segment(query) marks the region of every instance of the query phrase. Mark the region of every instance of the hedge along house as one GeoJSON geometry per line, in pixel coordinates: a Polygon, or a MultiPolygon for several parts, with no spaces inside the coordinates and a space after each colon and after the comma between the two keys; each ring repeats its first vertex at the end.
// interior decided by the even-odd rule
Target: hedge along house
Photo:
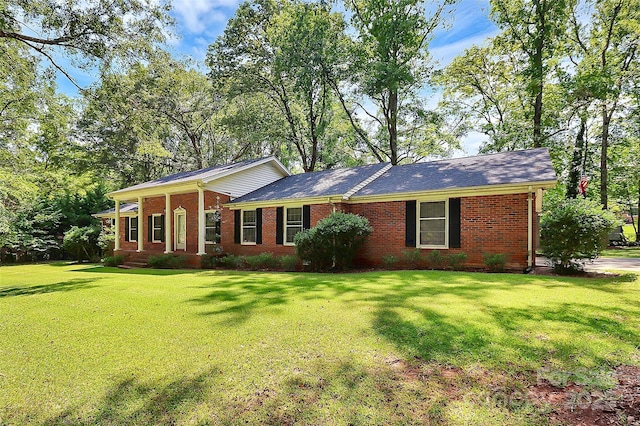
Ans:
{"type": "Polygon", "coordinates": [[[355,260],[362,265],[382,264],[384,256],[402,257],[404,250],[418,248],[426,254],[431,250],[438,250],[448,254],[463,252],[468,255],[466,266],[482,267],[484,253],[505,253],[509,269],[523,269],[534,265],[538,215],[542,207],[542,190],[555,186],[557,179],[547,149],[532,149],[471,157],[395,166],[387,163],[289,176],[232,201],[224,206],[234,211],[235,244],[228,249],[235,254],[255,254],[261,252],[294,253],[293,236],[302,229],[308,228],[334,210],[358,214],[367,218],[374,230],[355,260]],[[253,241],[253,226],[260,221],[261,239],[253,241]]]}
{"type": "MultiPolygon", "coordinates": [[[[467,253],[467,266],[482,266],[484,253],[499,253],[507,255],[507,268],[516,269],[534,266],[537,214],[541,210],[542,190],[556,185],[556,176],[546,149],[535,149],[395,166],[386,163],[292,175],[283,168],[266,178],[255,178],[253,191],[230,193],[229,186],[236,179],[246,181],[247,162],[226,166],[236,172],[226,176],[226,190],[219,185],[190,180],[191,189],[185,187],[179,195],[164,196],[163,191],[174,186],[163,183],[184,179],[176,175],[109,194],[117,201],[137,201],[144,212],[137,211],[138,223],[145,217],[148,223],[136,229],[138,241],[133,243],[126,233],[133,235],[131,218],[127,229],[127,216],[116,221],[120,241],[115,252],[161,250],[167,253],[206,254],[209,226],[218,227],[220,237],[211,245],[225,248],[223,252],[240,255],[251,255],[267,252],[278,254],[295,254],[293,241],[296,233],[311,227],[335,210],[354,213],[368,218],[374,231],[362,248],[356,261],[362,265],[379,265],[385,256],[401,257],[404,251],[417,248],[425,253],[436,249],[446,253],[467,253]],[[172,225],[160,218],[165,210],[173,213],[172,225]],[[147,231],[149,244],[139,244],[147,231]],[[186,233],[186,245],[181,234],[183,228],[186,233]]],[[[261,164],[277,163],[276,159],[263,159],[261,164]]],[[[261,169],[256,167],[251,173],[254,177],[261,169]]],[[[194,178],[205,171],[191,172],[194,178]]]]}
{"type": "Polygon", "coordinates": [[[216,251],[223,239],[223,223],[230,219],[224,218],[222,204],[290,175],[289,171],[275,158],[269,157],[172,175],[126,188],[107,194],[115,203],[115,208],[93,215],[113,224],[115,232],[114,254],[124,254],[127,260],[144,262],[149,255],[173,253],[187,256],[189,266],[200,267],[200,256],[216,251]]]}

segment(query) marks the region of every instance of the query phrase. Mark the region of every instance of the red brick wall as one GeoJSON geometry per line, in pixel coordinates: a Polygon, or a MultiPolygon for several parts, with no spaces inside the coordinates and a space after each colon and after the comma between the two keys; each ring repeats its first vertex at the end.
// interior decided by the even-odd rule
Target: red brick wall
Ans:
{"type": "MultiPolygon", "coordinates": [[[[461,249],[438,250],[444,254],[464,252],[468,256],[466,264],[473,267],[483,267],[483,253],[502,253],[506,255],[507,267],[517,269],[527,267],[527,194],[461,197],[461,249]]],[[[367,218],[375,230],[363,247],[358,259],[364,264],[380,264],[384,255],[393,255],[401,259],[403,252],[409,248],[405,247],[405,201],[350,205],[350,211],[367,218]]],[[[431,249],[420,249],[425,255],[431,249]]]]}
{"type": "MultiPolygon", "coordinates": [[[[483,253],[504,253],[507,257],[507,268],[518,269],[526,267],[527,261],[527,194],[514,194],[472,197],[462,197],[461,202],[461,249],[440,250],[443,254],[463,252],[468,256],[466,264],[473,267],[483,267],[483,253]]],[[[361,204],[317,204],[311,206],[311,226],[330,214],[333,209],[362,215],[370,221],[374,232],[364,245],[358,258],[360,264],[371,265],[381,264],[384,255],[393,255],[401,259],[404,251],[408,249],[405,245],[405,201],[361,204]]],[[[262,244],[244,245],[234,243],[234,212],[225,207],[222,211],[221,245],[226,253],[241,255],[253,255],[266,252],[282,255],[295,253],[294,247],[276,244],[276,207],[262,208],[262,244]]],[[[197,214],[198,196],[196,192],[171,196],[172,222],[174,226],[173,210],[181,206],[187,213],[187,253],[196,253],[198,225],[197,214]]],[[[165,203],[164,197],[145,198],[143,223],[145,251],[164,251],[165,243],[151,243],[147,242],[148,228],[147,217],[154,213],[164,213],[165,203]]],[[[216,206],[216,196],[220,196],[220,204],[228,202],[229,196],[205,191],[205,210],[216,206]]],[[[124,243],[124,220],[121,218],[121,249],[126,250],[137,250],[137,242],[124,243]]],[[[431,250],[423,249],[423,253],[427,254],[431,250]]],[[[534,216],[534,236],[536,231],[534,216]]],[[[172,225],[172,238],[175,231],[172,225]]]]}
{"type": "MultiPolygon", "coordinates": [[[[198,192],[191,193],[171,195],[171,230],[172,242],[171,249],[174,250],[173,239],[174,241],[175,222],[173,212],[176,208],[183,207],[186,211],[186,253],[197,253],[198,247],[198,192]]],[[[144,251],[164,252],[165,248],[165,242],[157,243],[148,242],[148,216],[155,214],[165,214],[166,201],[164,196],[145,198],[143,204],[143,220],[141,226],[143,227],[144,251]]],[[[220,197],[219,205],[229,201],[229,196],[208,191],[204,191],[205,210],[214,210],[218,202],[216,197],[220,197]]],[[[125,229],[124,222],[124,218],[121,218],[120,235],[120,244],[121,250],[137,250],[137,242],[126,242],[124,236],[125,229]]],[[[225,213],[228,213],[228,209],[224,209],[222,216],[222,221],[225,222],[225,213]]],[[[233,226],[233,215],[231,214],[231,226],[233,226]]],[[[184,250],[180,250],[175,253],[180,254],[184,250]]],[[[233,241],[233,232],[231,235],[231,241],[233,241]]],[[[165,223],[168,223],[166,216],[165,223]]]]}

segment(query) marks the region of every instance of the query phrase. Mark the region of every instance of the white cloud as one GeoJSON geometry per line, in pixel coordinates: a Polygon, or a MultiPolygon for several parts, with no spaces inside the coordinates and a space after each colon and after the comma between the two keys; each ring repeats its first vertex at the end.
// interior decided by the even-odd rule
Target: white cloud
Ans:
{"type": "Polygon", "coordinates": [[[228,15],[223,9],[235,9],[240,0],[178,0],[173,5],[173,9],[181,25],[183,31],[195,34],[199,34],[205,31],[209,25],[222,23],[227,21],[228,15]]]}

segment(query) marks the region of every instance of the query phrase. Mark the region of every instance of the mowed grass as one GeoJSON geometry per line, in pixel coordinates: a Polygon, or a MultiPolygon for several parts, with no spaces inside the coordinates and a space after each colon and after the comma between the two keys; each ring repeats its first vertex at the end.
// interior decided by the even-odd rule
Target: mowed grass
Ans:
{"type": "Polygon", "coordinates": [[[218,271],[129,271],[91,266],[45,264],[0,267],[0,424],[493,424],[547,424],[548,407],[525,403],[511,395],[526,395],[526,388],[542,377],[578,377],[596,387],[612,386],[609,374],[619,364],[640,364],[640,282],[633,276],[605,279],[580,279],[522,275],[415,271],[333,274],[258,273],[218,271]]]}

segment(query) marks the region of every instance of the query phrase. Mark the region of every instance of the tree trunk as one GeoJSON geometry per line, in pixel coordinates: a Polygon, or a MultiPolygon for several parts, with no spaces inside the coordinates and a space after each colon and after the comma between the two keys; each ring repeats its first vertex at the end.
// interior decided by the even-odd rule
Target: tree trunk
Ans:
{"type": "Polygon", "coordinates": [[[610,119],[607,108],[606,103],[602,103],[602,127],[600,169],[600,197],[603,210],[608,208],[608,193],[607,195],[608,187],[607,182],[608,176],[607,165],[608,143],[610,119]]]}
{"type": "Polygon", "coordinates": [[[639,179],[638,186],[638,202],[637,206],[638,210],[638,226],[635,225],[635,222],[633,218],[633,215],[631,213],[632,221],[634,224],[634,228],[636,232],[636,242],[640,242],[640,181],[639,179]]]}
{"type": "Polygon", "coordinates": [[[576,138],[571,165],[568,182],[566,198],[570,199],[578,197],[578,188],[581,171],[583,171],[582,167],[585,148],[586,117],[581,115],[580,127],[576,138]]]}
{"type": "Polygon", "coordinates": [[[398,161],[397,121],[398,107],[398,93],[396,89],[389,90],[388,117],[387,124],[389,135],[390,161],[392,165],[397,165],[398,161]]]}

